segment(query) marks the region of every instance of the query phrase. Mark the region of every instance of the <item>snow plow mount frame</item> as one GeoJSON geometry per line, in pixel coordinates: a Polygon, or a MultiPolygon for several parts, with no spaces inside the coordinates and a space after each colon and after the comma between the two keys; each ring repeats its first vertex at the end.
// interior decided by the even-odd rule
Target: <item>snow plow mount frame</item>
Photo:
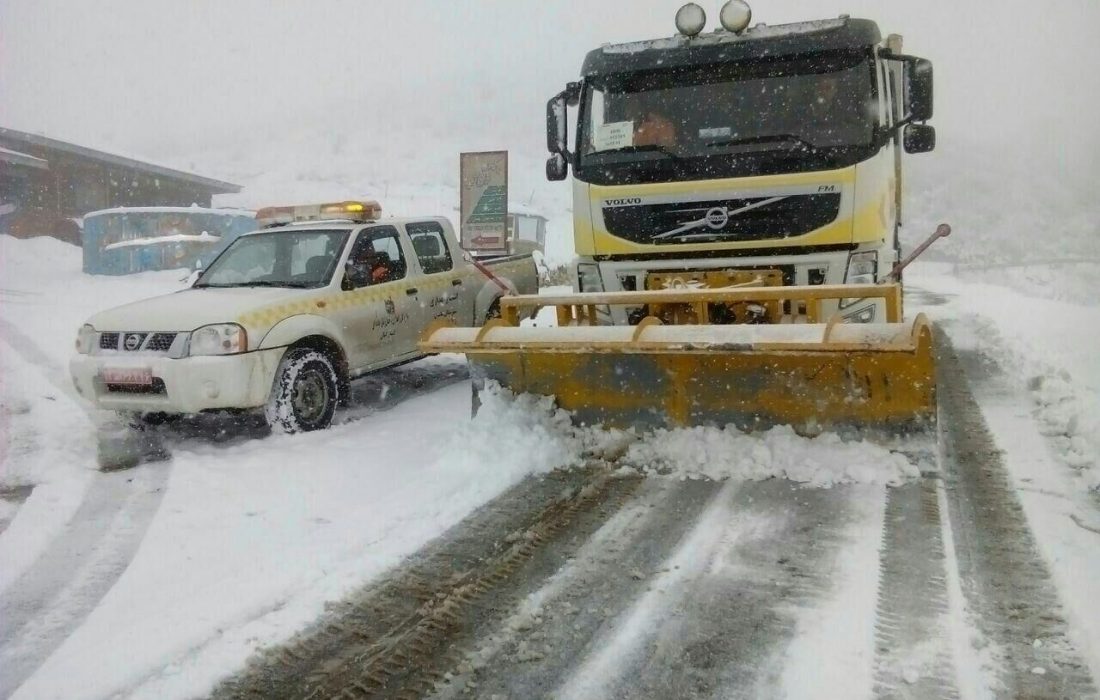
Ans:
{"type": "Polygon", "coordinates": [[[861,300],[882,299],[885,305],[886,323],[901,323],[903,310],[901,285],[894,283],[869,285],[826,285],[749,287],[721,289],[669,290],[574,293],[558,295],[526,295],[506,296],[501,299],[501,319],[505,325],[518,326],[524,309],[531,309],[532,316],[541,308],[555,306],[558,326],[598,325],[597,309],[601,306],[647,306],[652,317],[663,307],[686,306],[693,307],[698,325],[709,325],[711,305],[773,301],[788,302],[797,313],[785,314],[780,323],[819,323],[823,321],[822,302],[849,299],[861,300]]]}

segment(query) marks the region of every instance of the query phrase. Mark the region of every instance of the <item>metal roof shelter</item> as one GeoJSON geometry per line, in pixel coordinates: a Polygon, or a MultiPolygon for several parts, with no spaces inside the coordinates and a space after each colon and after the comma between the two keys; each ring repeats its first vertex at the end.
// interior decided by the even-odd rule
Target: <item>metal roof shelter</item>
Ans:
{"type": "MultiPolygon", "coordinates": [[[[19,150],[14,154],[50,161],[49,152],[70,155],[108,165],[112,165],[160,176],[196,185],[202,188],[210,190],[211,194],[238,193],[242,186],[203,176],[93,149],[41,135],[0,127],[0,152],[10,148],[19,150]],[[32,149],[40,152],[33,154],[32,149]]],[[[0,160],[6,160],[1,152],[0,160]]]]}
{"type": "Polygon", "coordinates": [[[0,127],[0,202],[6,213],[0,216],[0,231],[22,237],[46,234],[79,243],[79,219],[87,212],[121,206],[211,206],[212,195],[240,192],[239,185],[87,147],[41,135],[0,127]]]}

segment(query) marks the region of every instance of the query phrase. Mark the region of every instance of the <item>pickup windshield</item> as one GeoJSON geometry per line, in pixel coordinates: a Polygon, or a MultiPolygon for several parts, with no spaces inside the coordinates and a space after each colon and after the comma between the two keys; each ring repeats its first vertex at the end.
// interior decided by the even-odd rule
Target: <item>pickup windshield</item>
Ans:
{"type": "Polygon", "coordinates": [[[847,152],[872,146],[877,112],[873,63],[866,52],[846,51],[800,58],[707,65],[592,77],[587,84],[579,127],[579,173],[585,181],[585,171],[620,181],[633,179],[624,172],[661,173],[655,179],[682,179],[679,174],[712,177],[753,174],[751,165],[766,170],[785,160],[787,169],[826,165],[847,152]]]}
{"type": "Polygon", "coordinates": [[[312,230],[308,231],[271,231],[239,238],[216,259],[195,283],[194,287],[279,287],[312,288],[325,286],[331,279],[349,235],[345,230],[312,230]]]}

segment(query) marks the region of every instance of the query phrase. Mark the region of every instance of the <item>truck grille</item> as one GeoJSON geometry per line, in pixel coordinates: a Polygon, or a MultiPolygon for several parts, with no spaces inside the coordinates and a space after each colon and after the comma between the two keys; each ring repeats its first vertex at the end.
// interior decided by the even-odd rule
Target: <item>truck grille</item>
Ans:
{"type": "Polygon", "coordinates": [[[178,334],[173,332],[128,332],[104,332],[100,334],[99,347],[105,350],[127,351],[168,352],[171,348],[178,334]]]}
{"type": "Polygon", "coordinates": [[[711,240],[734,241],[752,241],[785,238],[805,234],[835,221],[839,213],[841,194],[788,195],[773,202],[760,204],[773,197],[761,197],[645,205],[609,206],[603,208],[604,223],[607,231],[615,236],[640,243],[673,244],[711,240]],[[684,230],[680,234],[655,238],[704,219],[708,222],[684,230]],[[735,212],[755,204],[760,206],[739,213],[735,212]]]}

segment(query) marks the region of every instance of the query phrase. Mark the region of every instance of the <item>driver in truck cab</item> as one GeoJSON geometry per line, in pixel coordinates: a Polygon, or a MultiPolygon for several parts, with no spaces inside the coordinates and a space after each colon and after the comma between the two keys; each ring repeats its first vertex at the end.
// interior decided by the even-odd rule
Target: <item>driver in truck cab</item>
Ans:
{"type": "Polygon", "coordinates": [[[655,97],[642,95],[634,106],[634,146],[656,145],[665,148],[674,148],[678,142],[678,134],[674,122],[666,115],[666,111],[655,97]]]}

